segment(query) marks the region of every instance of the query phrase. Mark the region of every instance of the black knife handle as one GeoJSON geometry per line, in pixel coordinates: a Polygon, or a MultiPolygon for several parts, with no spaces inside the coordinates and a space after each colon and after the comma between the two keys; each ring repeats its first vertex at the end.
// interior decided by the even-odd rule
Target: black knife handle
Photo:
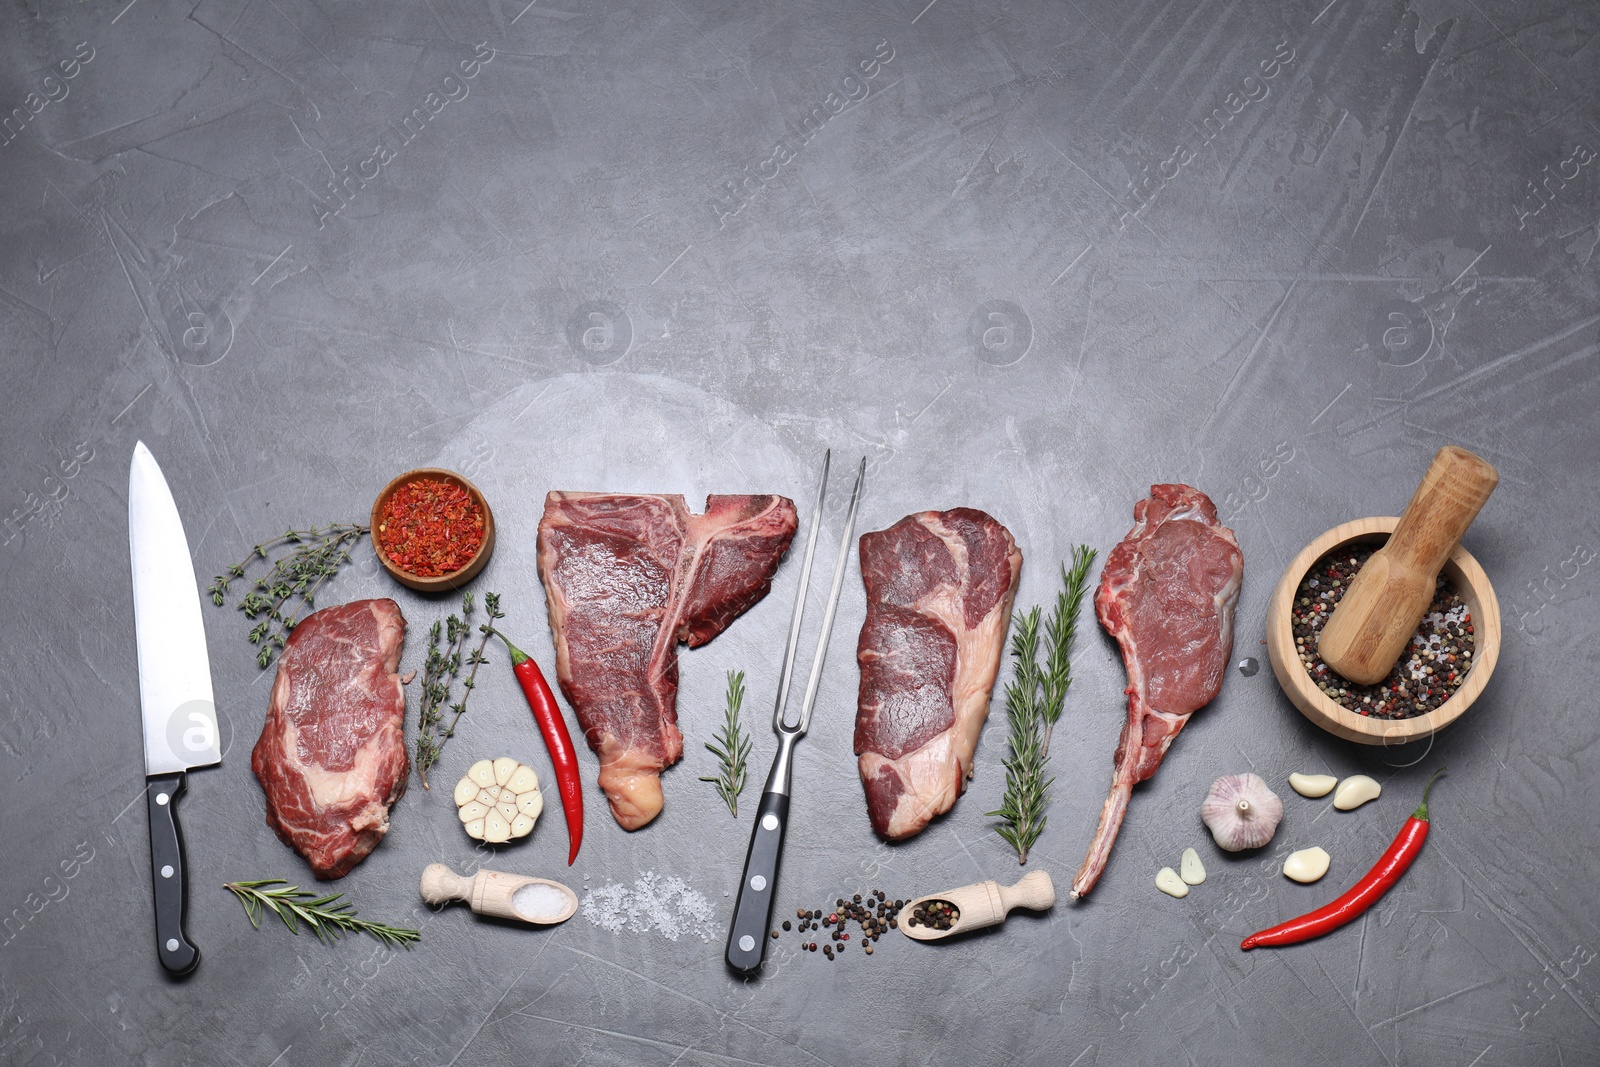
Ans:
{"type": "Polygon", "coordinates": [[[761,967],[768,939],[778,871],[787,824],[790,798],[785,794],[768,791],[763,793],[757,812],[726,949],[726,960],[729,966],[742,974],[754,974],[761,967]]]}
{"type": "Polygon", "coordinates": [[[147,778],[147,797],[158,953],[162,966],[175,976],[187,975],[199,964],[200,952],[190,941],[184,929],[187,907],[187,886],[182,837],[177,819],[176,805],[186,786],[185,772],[171,773],[147,778]]]}

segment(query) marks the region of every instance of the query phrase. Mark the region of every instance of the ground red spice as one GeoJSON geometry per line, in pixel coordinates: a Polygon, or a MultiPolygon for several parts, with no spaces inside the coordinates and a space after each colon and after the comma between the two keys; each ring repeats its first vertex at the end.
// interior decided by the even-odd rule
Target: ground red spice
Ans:
{"type": "Polygon", "coordinates": [[[442,479],[420,478],[402,484],[385,503],[377,530],[379,543],[392,563],[411,574],[421,577],[441,577],[462,569],[473,559],[482,544],[485,532],[485,516],[472,495],[459,485],[442,479]]]}

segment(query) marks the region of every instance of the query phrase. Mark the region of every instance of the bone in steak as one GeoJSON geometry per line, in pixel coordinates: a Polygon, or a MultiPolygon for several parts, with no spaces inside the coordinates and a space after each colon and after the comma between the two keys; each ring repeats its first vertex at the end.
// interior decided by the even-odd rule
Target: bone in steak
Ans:
{"type": "Polygon", "coordinates": [[[303,855],[319,880],[342,877],[371,852],[389,829],[388,811],[404,792],[410,767],[403,733],[406,698],[397,672],[406,623],[395,601],[376,598],[318,610],[296,624],[281,655],[263,730],[252,753],[252,768],[267,796],[266,820],[282,840],[303,855]]]}
{"type": "Polygon", "coordinates": [[[981,510],[962,508],[912,514],[888,529],[862,535],[858,551],[869,605],[857,650],[860,680],[854,747],[874,830],[892,841],[911,837],[956,803],[972,775],[974,750],[988,713],[991,694],[1003,651],[1023,556],[1006,528],[981,510]]]}
{"type": "Polygon", "coordinates": [[[770,495],[710,495],[704,515],[692,514],[681,496],[550,492],[538,530],[538,570],[546,591],[560,687],[574,708],[589,745],[600,757],[599,783],[619,824],[632,831],[654,820],[663,803],[659,772],[679,759],[683,748],[675,707],[678,680],[677,643],[697,647],[708,642],[767,594],[775,571],[796,530],[796,508],[788,498],[770,495]]]}
{"type": "Polygon", "coordinates": [[[1192,714],[1218,693],[1231,655],[1234,610],[1242,579],[1242,554],[1232,531],[1219,524],[1213,502],[1201,491],[1182,484],[1152,485],[1150,497],[1134,505],[1135,526],[1108,556],[1095,601],[1100,624],[1119,641],[1127,674],[1127,716],[1114,757],[1114,779],[1086,858],[1073,881],[1071,895],[1075,900],[1089,893],[1102,873],[1124,817],[1134,784],[1152,777],[1171,743],[1192,714]]]}

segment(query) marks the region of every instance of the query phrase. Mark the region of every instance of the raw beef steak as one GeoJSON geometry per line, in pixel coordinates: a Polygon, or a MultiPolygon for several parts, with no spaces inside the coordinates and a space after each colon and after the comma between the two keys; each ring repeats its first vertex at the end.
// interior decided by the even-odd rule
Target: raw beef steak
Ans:
{"type": "Polygon", "coordinates": [[[962,508],[913,514],[886,530],[862,535],[858,552],[867,594],[867,615],[858,644],[860,683],[854,745],[874,830],[893,841],[919,833],[932,818],[950,809],[966,788],[1004,647],[1023,556],[1006,528],[981,510],[962,508]]]}
{"type": "Polygon", "coordinates": [[[1135,526],[1108,556],[1095,601],[1100,624],[1119,641],[1127,672],[1127,716],[1114,757],[1114,781],[1086,859],[1074,878],[1071,894],[1076,899],[1088,893],[1100,877],[1124,817],[1133,785],[1152,777],[1171,743],[1193,713],[1218,693],[1231,655],[1234,610],[1242,579],[1242,554],[1232,531],[1219,524],[1213,502],[1201,491],[1182,484],[1152,485],[1149,498],[1135,503],[1135,526]]]}
{"type": "Polygon", "coordinates": [[[371,852],[389,829],[388,810],[403,795],[410,767],[404,737],[405,695],[397,672],[406,623],[395,601],[376,598],[318,610],[299,622],[282,652],[263,729],[252,753],[252,767],[267,797],[266,820],[282,840],[304,856],[320,880],[342,877],[371,852]]]}
{"type": "Polygon", "coordinates": [[[538,531],[538,570],[545,587],[555,647],[558,680],[601,764],[599,782],[620,825],[632,831],[654,820],[663,803],[659,772],[679,759],[683,748],[675,707],[678,679],[677,644],[705,645],[765,595],[796,530],[796,508],[790,499],[774,495],[710,496],[703,516],[691,513],[681,496],[550,492],[538,531]]]}

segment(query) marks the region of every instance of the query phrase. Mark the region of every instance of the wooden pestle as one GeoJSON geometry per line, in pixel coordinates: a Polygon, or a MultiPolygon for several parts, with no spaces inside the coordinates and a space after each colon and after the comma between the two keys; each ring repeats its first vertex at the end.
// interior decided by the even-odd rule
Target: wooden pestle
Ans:
{"type": "Polygon", "coordinates": [[[1433,599],[1438,573],[1498,483],[1498,475],[1493,466],[1475,454],[1456,446],[1440,448],[1388,540],[1360,569],[1321,632],[1317,651],[1330,668],[1350,681],[1368,686],[1384,679],[1402,654],[1433,599]]]}

